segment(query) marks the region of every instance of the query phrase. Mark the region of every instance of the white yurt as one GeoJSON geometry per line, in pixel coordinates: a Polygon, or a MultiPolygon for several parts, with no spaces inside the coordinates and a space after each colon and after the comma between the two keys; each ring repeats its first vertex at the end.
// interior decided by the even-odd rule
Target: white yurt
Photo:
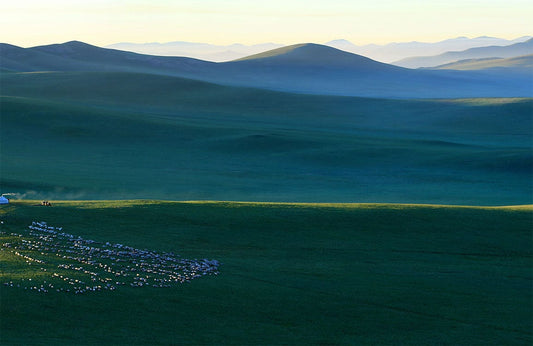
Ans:
{"type": "Polygon", "coordinates": [[[6,197],[2,196],[0,196],[0,204],[8,204],[9,202],[9,201],[6,197]]]}

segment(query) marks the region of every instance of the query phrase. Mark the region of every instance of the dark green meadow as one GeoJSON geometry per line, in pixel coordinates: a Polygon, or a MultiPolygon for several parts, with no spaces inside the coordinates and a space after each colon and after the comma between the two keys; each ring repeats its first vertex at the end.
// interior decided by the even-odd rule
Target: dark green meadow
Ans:
{"type": "Polygon", "coordinates": [[[254,89],[223,86],[174,77],[132,73],[104,72],[1,73],[0,184],[3,193],[11,192],[23,199],[139,199],[261,201],[284,202],[345,202],[430,203],[464,205],[512,205],[533,203],[533,159],[531,139],[533,135],[533,100],[527,99],[394,100],[293,94],[254,89]]]}
{"type": "MultiPolygon", "coordinates": [[[[173,288],[143,288],[121,287],[114,292],[105,291],[79,295],[51,292],[46,294],[0,285],[0,345],[69,344],[367,344],[529,345],[533,342],[532,243],[533,209],[529,206],[500,208],[370,204],[284,204],[262,203],[124,201],[54,202],[52,207],[40,207],[33,201],[15,201],[9,205],[0,207],[4,243],[12,232],[19,233],[33,221],[45,221],[70,233],[99,241],[117,242],[144,249],[175,252],[186,258],[209,258],[221,261],[220,275],[203,277],[173,288]]],[[[43,273],[17,262],[3,247],[0,251],[0,282],[23,278],[41,280],[43,273]]]]}
{"type": "MultiPolygon", "coordinates": [[[[440,71],[408,71],[312,45],[302,45],[305,51],[280,59],[212,64],[184,58],[159,58],[97,48],[78,42],[28,49],[2,44],[4,58],[0,72],[0,192],[12,198],[10,205],[0,205],[0,345],[151,345],[155,344],[320,345],[533,345],[533,98],[415,99],[411,97],[486,95],[530,96],[526,76],[440,71]],[[148,265],[132,261],[134,250],[120,259],[101,256],[99,266],[82,259],[95,273],[65,265],[79,260],[58,253],[72,244],[91,253],[103,253],[118,243],[160,253],[177,253],[185,259],[208,259],[222,262],[218,272],[165,288],[152,287],[158,278],[151,277],[150,286],[135,287],[115,281],[117,289],[77,294],[58,291],[59,284],[77,285],[86,278],[104,284],[111,272],[102,264],[114,261],[132,270],[122,276],[137,284],[148,265]],[[97,250],[65,238],[48,242],[26,230],[33,221],[42,221],[102,245],[97,250]],[[52,289],[47,293],[23,288],[45,284],[52,289]],[[302,57],[313,58],[303,66],[290,65],[302,57]],[[317,93],[321,95],[277,92],[272,89],[317,93]],[[182,78],[176,75],[219,82],[223,85],[182,78]],[[378,95],[381,99],[334,95],[378,95]],[[39,206],[41,200],[51,200],[52,207],[39,206]],[[234,85],[268,87],[271,91],[234,85]],[[412,99],[385,99],[387,95],[412,99]],[[68,281],[55,272],[68,273],[68,281]]],[[[165,259],[156,275],[176,274],[179,260],[165,259]]]]}

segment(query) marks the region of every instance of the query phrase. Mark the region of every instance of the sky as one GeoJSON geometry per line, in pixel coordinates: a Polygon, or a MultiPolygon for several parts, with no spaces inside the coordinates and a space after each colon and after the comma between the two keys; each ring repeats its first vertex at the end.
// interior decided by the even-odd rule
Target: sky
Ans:
{"type": "Polygon", "coordinates": [[[181,41],[226,44],[236,43],[251,44],[270,42],[288,44],[308,42],[321,43],[336,39],[346,39],[358,45],[373,43],[380,44],[413,41],[433,42],[460,36],[475,37],[484,35],[510,39],[532,34],[533,1],[527,0],[352,0],[106,0],[2,0],[0,16],[0,41],[24,47],[78,40],[101,46],[119,42],[133,42],[137,43],[181,41]]]}

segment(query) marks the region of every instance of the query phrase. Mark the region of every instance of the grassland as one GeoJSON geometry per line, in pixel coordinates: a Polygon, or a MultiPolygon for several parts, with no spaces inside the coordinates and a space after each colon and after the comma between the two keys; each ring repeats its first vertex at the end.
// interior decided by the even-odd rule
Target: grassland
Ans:
{"type": "MultiPolygon", "coordinates": [[[[221,261],[220,273],[166,288],[121,286],[115,291],[86,292],[82,295],[25,290],[16,284],[50,282],[50,272],[28,264],[6,246],[0,246],[0,283],[15,282],[15,287],[0,285],[0,344],[129,344],[373,344],[530,345],[533,341],[532,245],[533,209],[532,98],[492,98],[429,100],[395,100],[296,94],[214,84],[170,76],[176,68],[210,74],[214,65],[186,59],[163,59],[100,49],[75,42],[32,50],[3,46],[22,54],[18,60],[4,60],[14,66],[0,72],[0,193],[17,193],[11,204],[0,206],[1,244],[26,240],[16,236],[34,221],[45,221],[69,233],[100,242],[118,243],[159,253],[174,252],[188,259],[205,258],[221,261]],[[299,204],[287,202],[330,202],[439,203],[457,206],[406,204],[299,204]],[[42,66],[57,66],[71,72],[42,72],[42,66]],[[229,202],[165,202],[159,200],[224,200],[229,202]],[[462,207],[457,205],[526,205],[511,207],[462,207]],[[40,207],[38,199],[51,200],[53,207],[40,207]]],[[[278,85],[297,83],[295,90],[334,94],[346,87],[359,87],[367,95],[383,95],[383,87],[413,95],[409,83],[424,86],[417,95],[472,95],[463,90],[478,85],[472,96],[494,87],[498,95],[515,95],[516,80],[488,76],[491,83],[479,83],[479,75],[445,71],[409,71],[410,79],[400,78],[391,84],[387,73],[353,76],[331,68],[338,54],[319,56],[321,47],[309,46],[295,55],[258,59],[231,63],[222,75],[207,80],[280,89],[278,85]],[[330,67],[295,69],[285,63],[309,57],[330,67]],[[321,75],[334,84],[321,84],[321,75]]],[[[55,253],[26,249],[24,255],[45,259],[48,270],[60,263],[55,253]]]]}
{"type": "Polygon", "coordinates": [[[532,99],[415,100],[390,100],[289,94],[246,88],[234,88],[178,78],[130,73],[90,72],[60,72],[54,73],[14,73],[2,74],[2,115],[0,133],[2,153],[0,171],[1,192],[17,192],[21,198],[46,199],[129,199],[285,201],[294,202],[371,202],[488,205],[533,204],[533,161],[531,141],[533,125],[532,99]]]}
{"type": "MultiPolygon", "coordinates": [[[[532,241],[533,207],[469,207],[368,204],[308,204],[129,201],[54,202],[52,207],[40,207],[36,201],[16,201],[0,208],[3,232],[19,232],[34,221],[44,221],[87,239],[115,242],[156,251],[172,251],[186,258],[213,258],[222,262],[219,276],[202,278],[168,289],[122,287],[117,290],[76,295],[52,292],[45,294],[0,285],[0,343],[4,345],[41,344],[379,344],[530,345],[532,341],[532,241]]],[[[40,273],[18,263],[1,250],[0,282],[23,277],[39,280],[40,273]]]]}

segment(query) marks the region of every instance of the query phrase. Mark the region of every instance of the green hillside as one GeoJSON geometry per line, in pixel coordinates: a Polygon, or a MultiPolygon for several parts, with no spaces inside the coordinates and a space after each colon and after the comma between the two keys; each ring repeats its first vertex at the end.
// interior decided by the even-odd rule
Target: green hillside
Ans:
{"type": "Polygon", "coordinates": [[[532,341],[531,241],[532,207],[489,208],[401,205],[282,204],[262,203],[185,203],[146,201],[54,202],[52,207],[35,206],[36,202],[26,201],[0,207],[0,242],[13,244],[29,239],[27,227],[35,221],[44,221],[71,234],[100,242],[118,243],[152,251],[173,252],[185,258],[209,258],[221,261],[220,275],[203,277],[169,288],[119,286],[115,291],[90,292],[82,295],[52,291],[45,293],[23,288],[30,284],[39,287],[44,281],[53,282],[52,272],[40,270],[39,266],[49,266],[55,254],[19,249],[27,257],[44,259],[48,263],[28,265],[8,247],[0,245],[0,344],[5,345],[38,344],[143,344],[395,344],[530,345],[532,341]]]}
{"type": "Polygon", "coordinates": [[[125,73],[64,72],[60,73],[11,73],[2,75],[1,178],[1,193],[14,192],[25,198],[54,199],[112,199],[133,198],[321,202],[379,202],[473,204],[477,205],[530,204],[532,194],[531,99],[498,99],[405,101],[287,94],[253,89],[228,87],[172,77],[125,73]]]}
{"type": "Polygon", "coordinates": [[[278,48],[255,54],[249,56],[234,60],[235,61],[251,60],[268,58],[272,57],[276,57],[276,56],[289,54],[300,48],[304,47],[309,44],[294,44],[296,45],[291,45],[278,48]]]}
{"type": "Polygon", "coordinates": [[[289,65],[296,69],[306,66],[324,67],[333,70],[343,66],[347,71],[358,70],[362,74],[366,74],[372,71],[376,71],[392,73],[402,71],[407,72],[408,71],[396,66],[378,62],[360,55],[350,53],[333,48],[316,44],[308,43],[306,44],[298,44],[279,48],[256,54],[232,61],[225,65],[231,65],[233,64],[238,66],[254,64],[271,66],[276,65],[286,66],[289,65]]]}

